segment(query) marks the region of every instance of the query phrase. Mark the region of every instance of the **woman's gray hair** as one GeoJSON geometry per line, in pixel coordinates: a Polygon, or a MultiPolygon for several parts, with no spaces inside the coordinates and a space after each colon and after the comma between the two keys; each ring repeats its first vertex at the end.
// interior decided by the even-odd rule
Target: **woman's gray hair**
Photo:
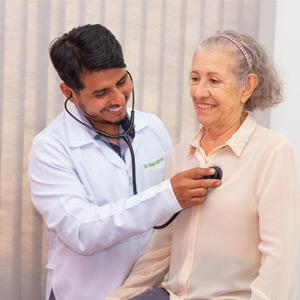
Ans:
{"type": "Polygon", "coordinates": [[[245,84],[248,73],[253,73],[257,75],[259,81],[253,93],[246,103],[244,108],[249,111],[252,111],[256,109],[264,109],[272,106],[282,101],[282,92],[281,83],[275,68],[272,62],[263,48],[254,38],[246,34],[241,34],[237,32],[228,30],[208,38],[201,42],[200,47],[218,47],[230,52],[237,63],[233,66],[233,71],[235,74],[239,83],[245,84]],[[246,50],[246,54],[250,57],[252,63],[247,62],[245,55],[242,50],[246,50]]]}

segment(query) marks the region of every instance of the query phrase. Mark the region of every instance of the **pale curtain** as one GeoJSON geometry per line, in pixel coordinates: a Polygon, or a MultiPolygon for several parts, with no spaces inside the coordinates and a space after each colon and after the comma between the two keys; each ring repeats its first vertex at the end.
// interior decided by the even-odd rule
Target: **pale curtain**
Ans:
{"type": "MultiPolygon", "coordinates": [[[[273,49],[275,1],[269,0],[260,1],[248,0],[180,0],[106,0],[52,0],[0,0],[0,161],[1,182],[0,189],[0,300],[43,300],[47,246],[41,220],[32,208],[27,178],[27,159],[32,139],[42,129],[62,110],[63,98],[58,89],[59,81],[49,61],[48,54],[48,43],[57,36],[70,29],[86,23],[102,23],[112,30],[123,46],[128,68],[133,74],[135,84],[137,108],[155,113],[160,116],[165,123],[175,144],[184,135],[195,130],[196,125],[188,94],[188,75],[192,54],[201,38],[220,29],[234,29],[247,32],[258,38],[272,54],[273,49]]],[[[268,125],[269,120],[268,113],[258,116],[260,121],[268,125]]]]}

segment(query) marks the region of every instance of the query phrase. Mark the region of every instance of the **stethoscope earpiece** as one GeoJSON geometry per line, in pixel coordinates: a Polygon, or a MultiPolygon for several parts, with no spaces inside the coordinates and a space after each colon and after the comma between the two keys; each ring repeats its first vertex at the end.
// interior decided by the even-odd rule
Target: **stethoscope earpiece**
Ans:
{"type": "Polygon", "coordinates": [[[132,83],[132,106],[130,115],[129,124],[128,128],[122,133],[116,134],[110,134],[104,131],[99,130],[93,127],[86,124],[77,118],[68,110],[67,103],[72,97],[73,96],[72,91],[70,96],[65,99],[64,107],[67,113],[75,120],[87,128],[97,133],[98,134],[107,138],[126,138],[131,130],[134,128],[134,112],[135,98],[134,87],[132,77],[128,70],[126,71],[132,83]]]}
{"type": "Polygon", "coordinates": [[[64,107],[66,111],[72,118],[85,127],[95,132],[101,136],[108,138],[122,138],[127,144],[129,148],[131,156],[132,164],[132,175],[133,193],[137,195],[136,174],[135,161],[135,157],[134,153],[129,136],[129,134],[134,127],[134,110],[135,100],[134,87],[132,78],[131,74],[127,71],[126,71],[132,83],[132,106],[130,115],[129,124],[128,128],[122,133],[116,134],[110,134],[104,131],[99,130],[85,123],[73,115],[69,110],[67,106],[67,102],[73,97],[72,91],[70,96],[66,98],[64,103],[64,107]]]}

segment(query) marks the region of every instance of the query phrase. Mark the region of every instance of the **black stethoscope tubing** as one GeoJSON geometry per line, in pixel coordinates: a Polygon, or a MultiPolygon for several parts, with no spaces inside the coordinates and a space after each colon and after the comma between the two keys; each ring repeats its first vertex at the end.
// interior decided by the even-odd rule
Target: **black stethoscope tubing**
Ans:
{"type": "MultiPolygon", "coordinates": [[[[133,191],[134,195],[137,194],[136,175],[136,171],[135,156],[133,148],[130,140],[128,137],[129,133],[134,127],[134,112],[135,114],[134,108],[135,100],[134,87],[132,90],[132,106],[130,115],[129,124],[128,128],[123,132],[118,134],[110,134],[104,131],[99,130],[91,126],[90,126],[74,116],[69,110],[67,106],[67,102],[72,98],[72,94],[65,100],[64,107],[67,113],[74,119],[82,125],[98,134],[107,138],[121,138],[125,141],[129,148],[131,157],[132,165],[132,179],[133,191]]],[[[132,83],[133,85],[133,82],[131,74],[127,71],[126,72],[129,76],[132,83]]]]}

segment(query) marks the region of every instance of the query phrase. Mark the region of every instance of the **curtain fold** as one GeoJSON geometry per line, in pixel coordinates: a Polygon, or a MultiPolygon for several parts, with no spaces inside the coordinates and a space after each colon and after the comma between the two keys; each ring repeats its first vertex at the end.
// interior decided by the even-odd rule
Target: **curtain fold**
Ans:
{"type": "MultiPolygon", "coordinates": [[[[218,30],[231,29],[247,32],[260,40],[269,51],[273,52],[275,1],[237,0],[104,0],[26,0],[0,0],[0,158],[0,300],[35,300],[44,299],[45,272],[47,249],[45,234],[41,220],[32,207],[27,177],[28,155],[33,137],[47,125],[63,108],[63,98],[58,88],[59,80],[50,62],[48,52],[49,43],[57,36],[75,27],[88,23],[101,23],[109,28],[122,44],[128,69],[132,73],[135,86],[137,108],[154,113],[161,117],[168,129],[175,144],[185,135],[195,131],[196,124],[188,90],[188,75],[193,53],[202,38],[218,30]]],[[[268,113],[261,116],[262,122],[268,124],[268,113]]]]}

